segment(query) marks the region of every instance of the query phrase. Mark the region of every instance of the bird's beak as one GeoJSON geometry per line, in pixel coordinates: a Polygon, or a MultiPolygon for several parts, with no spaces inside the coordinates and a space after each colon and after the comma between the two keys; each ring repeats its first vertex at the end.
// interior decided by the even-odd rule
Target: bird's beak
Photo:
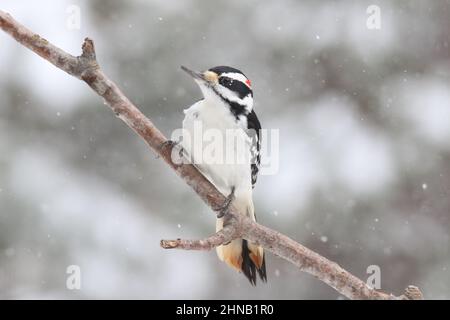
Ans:
{"type": "Polygon", "coordinates": [[[207,81],[203,73],[191,70],[188,68],[184,66],[181,66],[181,69],[187,73],[196,80],[198,80],[207,81]]]}

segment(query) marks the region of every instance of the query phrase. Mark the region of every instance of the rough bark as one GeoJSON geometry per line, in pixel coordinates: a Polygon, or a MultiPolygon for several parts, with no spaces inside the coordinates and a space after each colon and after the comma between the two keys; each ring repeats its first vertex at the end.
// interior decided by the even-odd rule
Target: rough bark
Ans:
{"type": "MultiPolygon", "coordinates": [[[[86,38],[82,47],[82,56],[73,56],[60,49],[14,20],[10,15],[0,10],[0,28],[11,36],[18,42],[65,72],[87,83],[97,94],[101,96],[114,113],[142,138],[197,194],[205,203],[215,211],[219,210],[226,199],[195,167],[189,164],[178,164],[173,162],[171,156],[173,146],[148,118],[125,96],[115,83],[108,78],[99,67],[96,58],[93,41],[86,38]]],[[[230,207],[227,213],[228,225],[225,229],[203,240],[162,240],[160,245],[164,248],[175,248],[191,250],[208,250],[236,238],[241,237],[258,244],[274,254],[292,263],[300,270],[311,274],[333,288],[348,299],[423,299],[422,294],[417,287],[409,286],[403,295],[397,297],[368,287],[365,282],[349,273],[337,264],[314,252],[281,233],[259,224],[240,214],[234,207],[230,207]]]]}

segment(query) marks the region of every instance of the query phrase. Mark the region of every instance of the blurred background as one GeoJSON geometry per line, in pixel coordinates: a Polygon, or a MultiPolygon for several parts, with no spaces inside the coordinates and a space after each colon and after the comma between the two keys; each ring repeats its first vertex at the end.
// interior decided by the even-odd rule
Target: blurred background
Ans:
{"type": "MultiPolygon", "coordinates": [[[[98,59],[104,70],[167,136],[182,124],[182,110],[201,97],[194,82],[178,68],[183,64],[198,70],[224,64],[242,69],[253,82],[256,112],[265,128],[280,130],[279,172],[274,175],[259,176],[254,195],[259,222],[278,230],[332,260],[364,280],[370,265],[380,266],[382,289],[399,295],[408,284],[418,285],[429,299],[450,299],[450,18],[450,1],[263,1],[117,1],[50,1],[1,0],[0,8],[59,47],[78,56],[83,38],[89,36],[96,41],[98,59]],[[380,29],[367,28],[368,6],[375,4],[381,9],[380,29]],[[80,26],[74,28],[73,9],[80,9],[80,26]]],[[[214,252],[165,251],[158,246],[160,238],[199,238],[214,232],[215,217],[196,195],[122,123],[84,83],[65,74],[0,32],[0,299],[46,298],[254,299],[341,299],[337,292],[272,254],[267,254],[268,284],[251,287],[246,279],[221,263],[214,252]],[[81,269],[81,290],[66,289],[67,266],[78,265],[81,269]]]]}

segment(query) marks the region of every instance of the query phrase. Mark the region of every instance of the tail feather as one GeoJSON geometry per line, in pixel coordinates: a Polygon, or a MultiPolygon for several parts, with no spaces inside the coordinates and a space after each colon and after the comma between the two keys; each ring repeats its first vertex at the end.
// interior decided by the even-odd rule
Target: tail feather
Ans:
{"type": "Polygon", "coordinates": [[[256,286],[257,273],[262,281],[265,282],[267,281],[266,269],[265,264],[265,258],[263,253],[261,263],[257,264],[252,257],[254,254],[250,251],[249,246],[247,240],[242,240],[242,264],[241,269],[243,273],[247,278],[252,285],[256,286]]]}
{"type": "Polygon", "coordinates": [[[262,262],[261,267],[257,269],[259,275],[261,280],[264,282],[267,282],[266,266],[265,261],[265,255],[263,254],[262,262]]]}

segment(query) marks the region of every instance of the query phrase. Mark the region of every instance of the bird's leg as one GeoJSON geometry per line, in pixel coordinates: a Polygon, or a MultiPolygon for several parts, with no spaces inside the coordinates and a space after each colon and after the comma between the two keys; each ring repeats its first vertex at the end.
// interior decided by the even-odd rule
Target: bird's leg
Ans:
{"type": "Polygon", "coordinates": [[[217,211],[219,212],[217,216],[217,218],[221,218],[227,213],[229,208],[231,204],[234,199],[235,188],[234,185],[231,189],[231,193],[227,196],[223,204],[219,207],[217,211]]]}

